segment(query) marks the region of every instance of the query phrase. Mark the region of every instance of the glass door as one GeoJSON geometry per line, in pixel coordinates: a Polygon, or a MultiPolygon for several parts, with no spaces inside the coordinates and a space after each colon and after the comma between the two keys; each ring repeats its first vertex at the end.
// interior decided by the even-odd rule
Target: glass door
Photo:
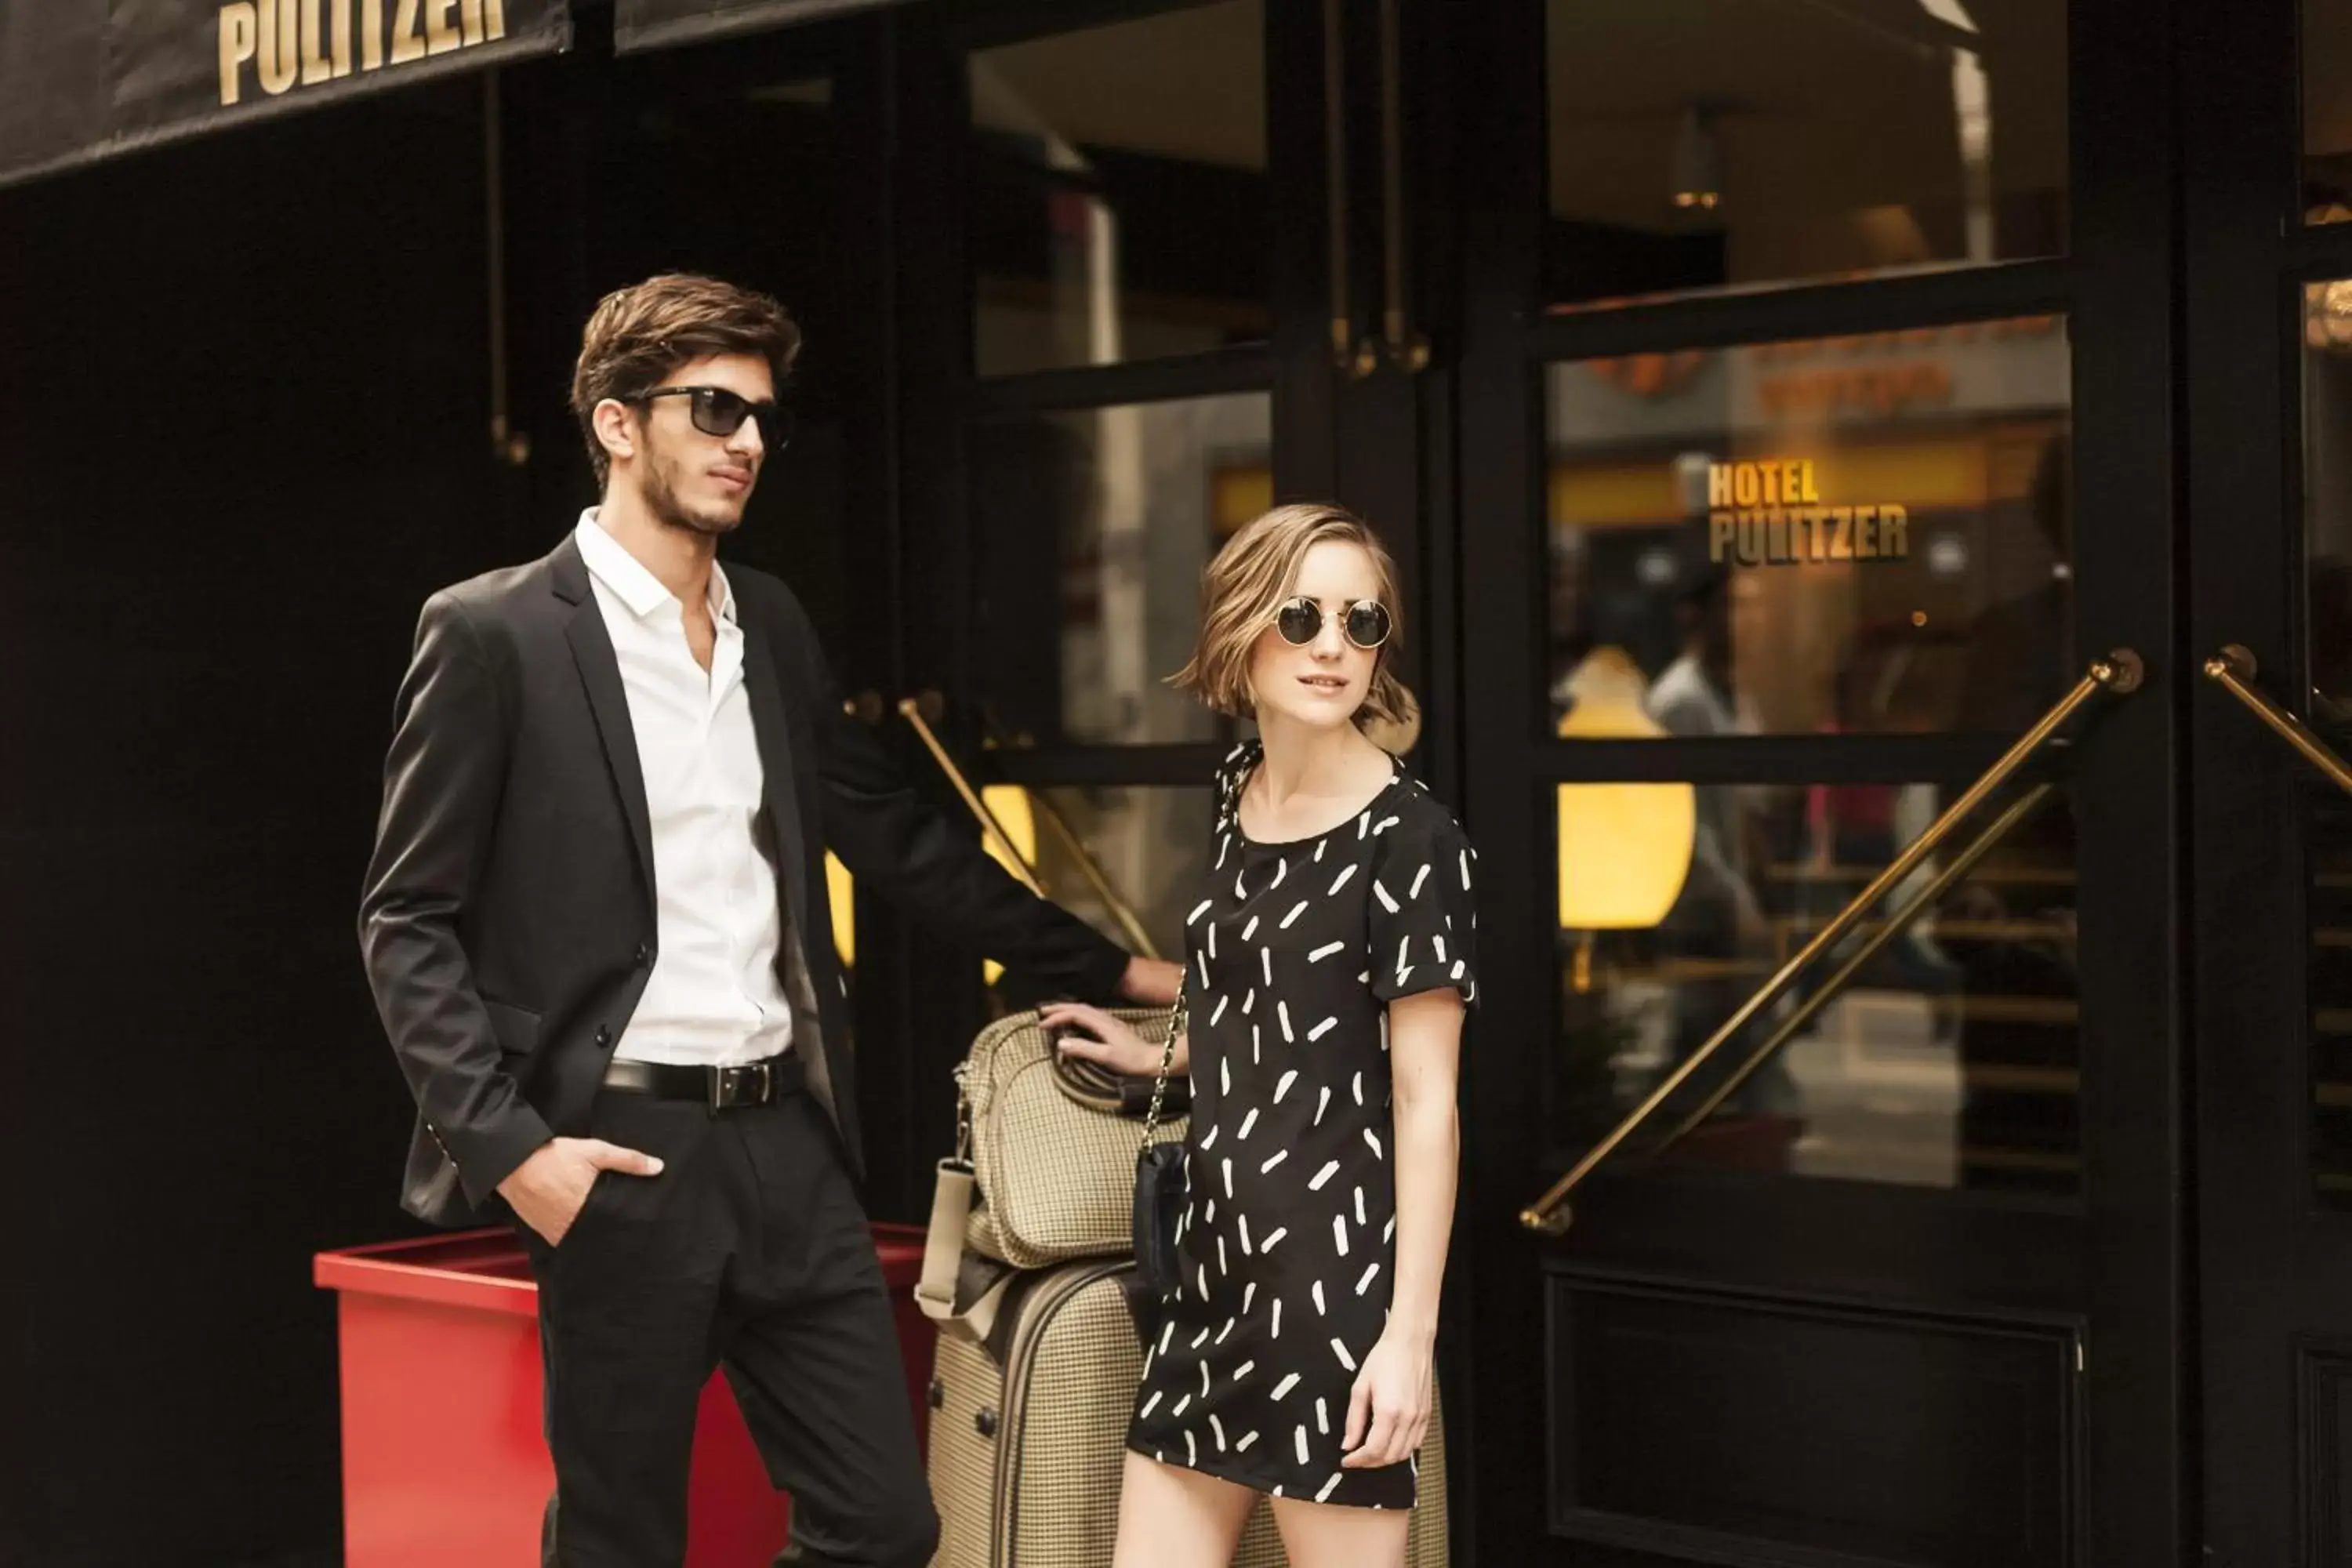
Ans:
{"type": "Polygon", "coordinates": [[[2330,0],[2267,0],[2221,21],[2201,17],[2183,44],[2203,62],[2185,98],[2189,461],[2193,578],[2190,653],[2212,665],[2195,710],[2195,930],[2208,1562],[2225,1566],[2337,1564],[2352,1552],[2352,1453],[2343,1438],[2352,1377],[2352,1003],[2347,890],[2352,887],[2352,775],[2342,772],[2352,673],[2352,101],[2341,68],[2352,60],[2352,16],[2330,0]]]}
{"type": "Polygon", "coordinates": [[[1480,1560],[1632,1563],[2150,1564],[2183,1561],[2179,1088],[2169,363],[2164,42],[2129,5],[1535,1],[1485,8],[1455,30],[1460,325],[1440,342],[1459,452],[1465,799],[1491,873],[1490,984],[1469,1083],[1480,1560]],[[2040,807],[1981,860],[1932,826],[2114,649],[2136,655],[2146,682],[2130,697],[2097,691],[1975,822],[2042,784],[2040,807]],[[1521,1209],[1702,1056],[1657,1115],[1533,1230],[1521,1209]],[[1854,930],[1763,1008],[1746,1002],[1835,922],[1854,930]],[[1942,879],[1924,917],[1859,961],[1904,899],[1942,879]],[[1907,850],[1916,873],[1856,901],[1907,850]]]}

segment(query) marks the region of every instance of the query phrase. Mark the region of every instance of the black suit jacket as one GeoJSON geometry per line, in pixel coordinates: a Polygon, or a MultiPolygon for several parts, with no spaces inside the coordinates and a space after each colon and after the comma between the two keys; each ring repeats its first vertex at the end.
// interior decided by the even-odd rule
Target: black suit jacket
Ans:
{"type": "MultiPolygon", "coordinates": [[[[359,940],[380,1016],[420,1110],[403,1190],[404,1207],[435,1224],[475,1223],[499,1183],[552,1134],[586,1135],[591,1100],[649,975],[656,936],[649,819],[638,754],[617,661],[577,544],[570,535],[548,557],[442,590],[425,603],[396,708],[376,843],[360,908],[359,940]]],[[[803,609],[778,579],[733,564],[727,568],[744,638],[744,679],[764,773],[764,826],[776,864],[784,933],[777,962],[813,1089],[835,1123],[852,1169],[863,1173],[844,983],[835,956],[822,863],[828,845],[856,877],[935,928],[1078,996],[1113,994],[1128,955],[1074,917],[1031,894],[913,794],[868,730],[845,713],[803,609]]]]}

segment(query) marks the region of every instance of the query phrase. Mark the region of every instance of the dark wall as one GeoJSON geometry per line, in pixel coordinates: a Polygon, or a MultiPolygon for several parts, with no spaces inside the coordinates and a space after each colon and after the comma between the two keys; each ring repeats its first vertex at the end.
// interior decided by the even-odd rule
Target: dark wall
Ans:
{"type": "Polygon", "coordinates": [[[489,460],[479,82],[406,92],[189,144],[0,196],[0,886],[9,952],[0,992],[0,1120],[13,1174],[0,1201],[8,1254],[0,1400],[16,1440],[0,1479],[0,1563],[237,1565],[332,1548],[339,1535],[333,1300],[309,1282],[313,1251],[408,1233],[394,1201],[409,1107],[363,985],[352,929],[393,702],[418,605],[430,589],[536,547],[507,514],[516,479],[489,460]]]}

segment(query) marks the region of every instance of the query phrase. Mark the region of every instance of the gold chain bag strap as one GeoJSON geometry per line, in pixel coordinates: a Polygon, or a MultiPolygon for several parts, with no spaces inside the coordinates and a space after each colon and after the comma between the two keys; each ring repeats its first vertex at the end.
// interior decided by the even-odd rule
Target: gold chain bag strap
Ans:
{"type": "Polygon", "coordinates": [[[1186,1029],[1188,1009],[1181,982],[1179,994],[1170,1012],[1158,1073],[1137,1156],[1132,1224],[1135,1267],[1124,1282],[1138,1333],[1147,1342],[1158,1335],[1163,1300],[1178,1288],[1181,1271],[1177,1240],[1187,1203],[1186,1153],[1182,1142],[1153,1141],[1171,1074],[1174,1045],[1186,1029]]]}

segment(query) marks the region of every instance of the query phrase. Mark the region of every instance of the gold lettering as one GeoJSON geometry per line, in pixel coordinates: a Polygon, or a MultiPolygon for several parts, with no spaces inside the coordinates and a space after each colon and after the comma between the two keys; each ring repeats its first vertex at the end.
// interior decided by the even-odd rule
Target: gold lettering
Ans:
{"type": "Polygon", "coordinates": [[[220,102],[225,106],[235,105],[239,100],[242,63],[254,59],[257,42],[257,7],[247,0],[224,5],[219,14],[219,79],[220,102]]]}
{"type": "Polygon", "coordinates": [[[380,69],[384,63],[383,0],[361,0],[361,69],[368,71],[380,69]]]}
{"type": "Polygon", "coordinates": [[[299,74],[298,0],[258,0],[258,70],[261,86],[272,96],[281,95],[295,85],[299,74]]]}
{"type": "Polygon", "coordinates": [[[1853,555],[1857,561],[1876,559],[1878,543],[1876,519],[1877,509],[1874,506],[1856,506],[1855,510],[1856,528],[1853,555]]]}
{"type": "Polygon", "coordinates": [[[1815,465],[1811,459],[1801,461],[1799,466],[1801,473],[1801,500],[1809,503],[1819,504],[1821,498],[1815,482],[1815,465]]]}
{"type": "Polygon", "coordinates": [[[463,41],[468,47],[479,45],[484,41],[482,6],[482,0],[461,0],[460,16],[463,41]]]}
{"type": "Polygon", "coordinates": [[[392,64],[403,64],[425,58],[426,50],[425,42],[418,30],[420,0],[398,0],[394,16],[393,37],[390,57],[392,64]]]}
{"type": "Polygon", "coordinates": [[[352,68],[352,0],[333,0],[334,7],[331,23],[331,42],[332,75],[338,79],[351,75],[352,68]]]}
{"type": "Polygon", "coordinates": [[[1742,508],[1751,508],[1759,504],[1761,499],[1756,467],[1749,463],[1740,463],[1734,466],[1734,497],[1736,504],[1742,508]]]}
{"type": "Polygon", "coordinates": [[[1880,536],[1883,552],[1890,559],[1907,559],[1907,509],[1900,504],[1887,503],[1880,507],[1880,536]]]}
{"type": "Polygon", "coordinates": [[[1790,561],[1789,518],[1785,510],[1776,508],[1766,513],[1766,552],[1768,563],[1781,565],[1790,561]]]}
{"type": "Polygon", "coordinates": [[[301,42],[301,83],[310,85],[331,79],[332,75],[331,64],[321,52],[325,41],[322,22],[322,0],[301,0],[300,27],[301,42]]]}
{"type": "Polygon", "coordinates": [[[1709,468],[1709,505],[1711,509],[1725,509],[1733,505],[1731,466],[1721,464],[1711,464],[1709,468]]]}
{"type": "Polygon", "coordinates": [[[507,34],[503,0],[485,0],[485,37],[487,41],[495,41],[505,38],[507,34]]]}
{"type": "Polygon", "coordinates": [[[428,54],[438,55],[451,52],[461,47],[461,36],[451,16],[458,0],[426,0],[425,18],[427,48],[428,54]]]}
{"type": "Polygon", "coordinates": [[[1832,538],[1827,558],[1835,561],[1849,560],[1852,554],[1851,531],[1853,517],[1853,509],[1845,505],[1831,509],[1832,538]]]}
{"type": "Polygon", "coordinates": [[[1764,563],[1764,528],[1761,512],[1748,511],[1740,514],[1738,528],[1738,560],[1742,566],[1755,566],[1764,563]]]}
{"type": "Polygon", "coordinates": [[[1709,521],[1709,558],[1714,563],[1722,564],[1728,559],[1735,546],[1736,533],[1736,518],[1729,510],[1717,510],[1711,513],[1709,521]]]}
{"type": "Polygon", "coordinates": [[[1793,504],[1802,500],[1801,488],[1797,472],[1798,465],[1792,460],[1782,460],[1775,465],[1778,470],[1780,499],[1783,503],[1793,504]]]}

